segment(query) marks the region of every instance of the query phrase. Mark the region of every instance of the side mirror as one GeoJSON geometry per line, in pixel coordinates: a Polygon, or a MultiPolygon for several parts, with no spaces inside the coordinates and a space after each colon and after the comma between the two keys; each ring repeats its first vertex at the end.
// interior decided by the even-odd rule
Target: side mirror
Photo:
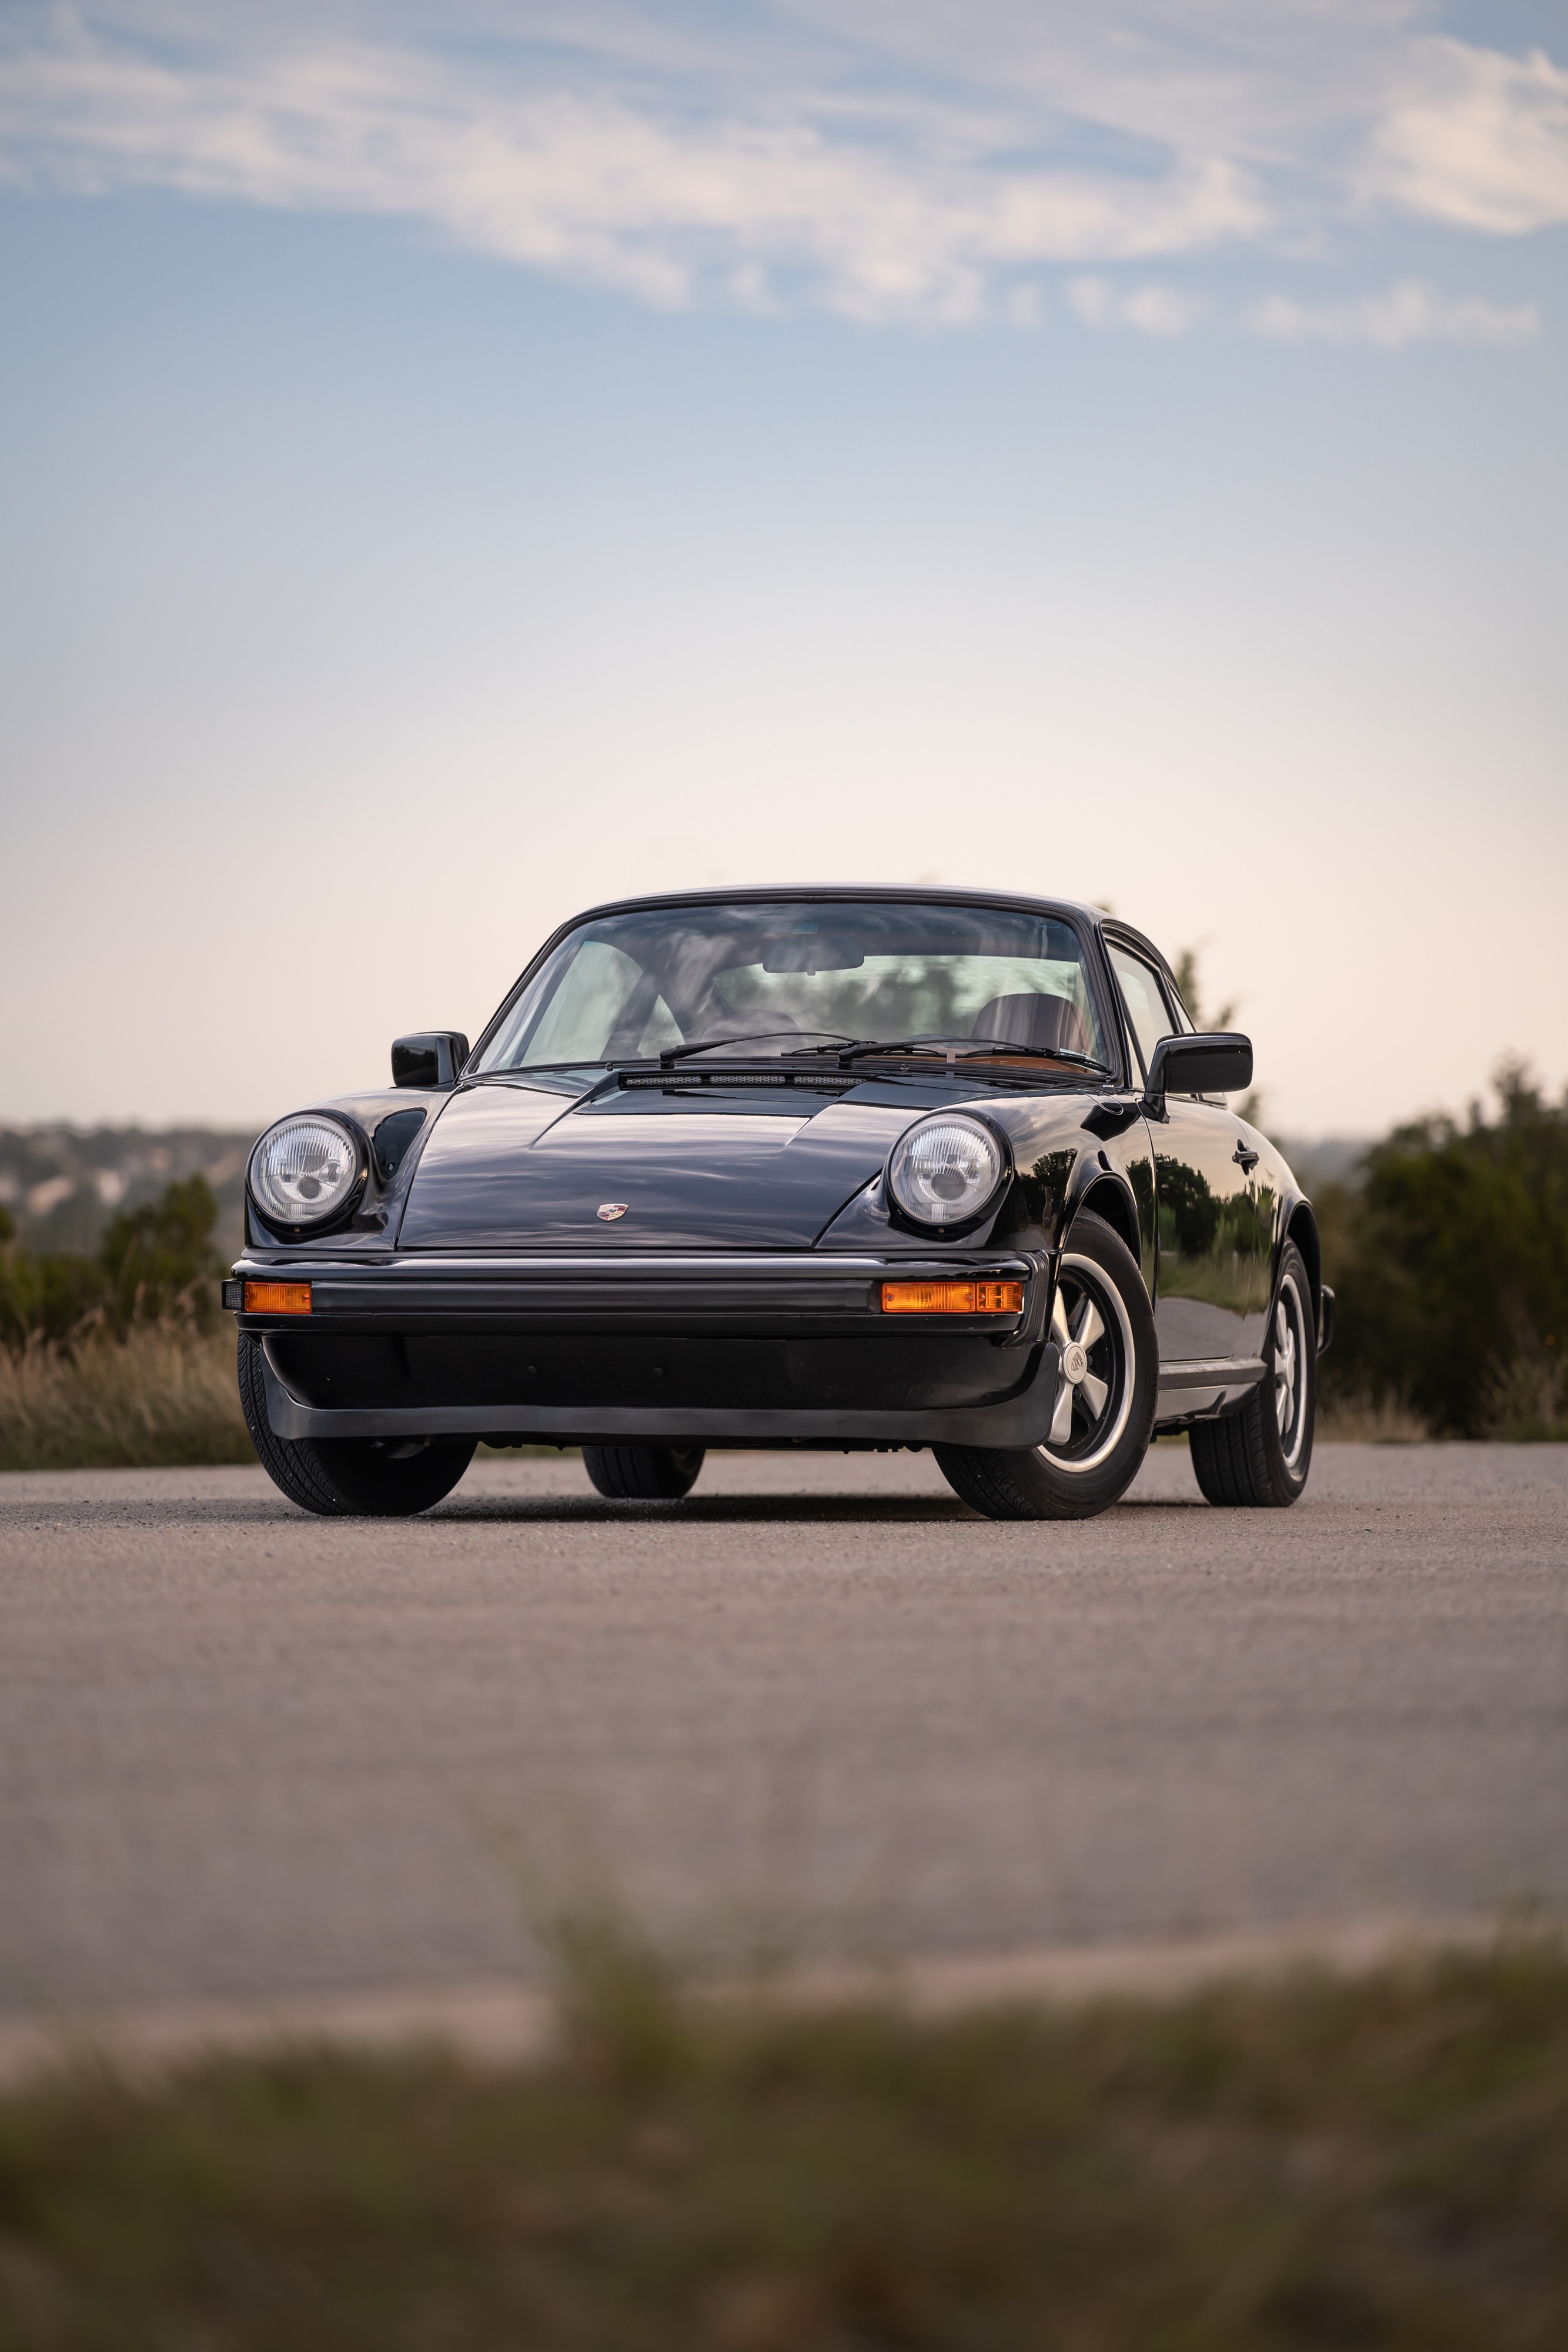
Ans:
{"type": "Polygon", "coordinates": [[[1246,1091],[1253,1081],[1253,1051],[1250,1038],[1234,1032],[1168,1036],[1157,1044],[1148,1077],[1147,1095],[1151,1100],[1161,1100],[1167,1092],[1207,1095],[1246,1091]]]}
{"type": "Polygon", "coordinates": [[[392,1045],[392,1071],[393,1086],[448,1089],[454,1086],[471,1052],[467,1037],[460,1033],[416,1033],[396,1039],[392,1045]]]}

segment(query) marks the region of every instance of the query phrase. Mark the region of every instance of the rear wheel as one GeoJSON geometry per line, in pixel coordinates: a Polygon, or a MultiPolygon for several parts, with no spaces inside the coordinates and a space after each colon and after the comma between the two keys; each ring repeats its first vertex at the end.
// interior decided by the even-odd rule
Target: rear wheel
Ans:
{"type": "Polygon", "coordinates": [[[1120,1497],[1144,1461],[1152,1429],[1157,1390],[1157,1352],[1153,1313],[1138,1265],[1119,1236],[1099,1216],[1085,1211],[1076,1220],[1060,1263],[1051,1329],[1060,1349],[1061,1366],[1048,1439],[1031,1450],[1008,1451],[939,1445],[934,1449],[938,1465],[956,1492],[988,1517],[1010,1519],[1076,1518],[1097,1515],[1120,1497]]]}
{"type": "Polygon", "coordinates": [[[1211,1504],[1225,1507],[1285,1507],[1294,1503],[1304,1489],[1311,1463],[1315,1412],[1316,1331],[1306,1267],[1294,1244],[1287,1244],[1264,1349],[1265,1376],[1240,1410],[1216,1423],[1194,1423],[1189,1433],[1191,1458],[1200,1489],[1211,1504]]]}
{"type": "Polygon", "coordinates": [[[601,1495],[613,1499],[681,1499],[690,1491],[701,1470],[706,1450],[701,1447],[583,1446],[583,1463],[592,1484],[601,1495]]]}
{"type": "Polygon", "coordinates": [[[282,1439],[273,1432],[267,1413],[260,1341],[244,1331],[238,1339],[238,1380],[242,1411],[259,1461],[280,1490],[300,1507],[321,1516],[412,1516],[434,1507],[454,1488],[470,1465],[476,1440],[282,1439]]]}

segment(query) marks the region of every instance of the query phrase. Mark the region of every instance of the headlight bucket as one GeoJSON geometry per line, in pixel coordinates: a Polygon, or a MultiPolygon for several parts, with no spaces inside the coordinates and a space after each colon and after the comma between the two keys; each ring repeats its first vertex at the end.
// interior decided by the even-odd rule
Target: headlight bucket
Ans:
{"type": "Polygon", "coordinates": [[[368,1178],[369,1149],[365,1139],[349,1120],[335,1113],[311,1111],[288,1117],[267,1129],[254,1147],[247,1171],[247,1191],[253,1207],[269,1228],[295,1239],[326,1229],[350,1213],[362,1194],[368,1178]]]}
{"type": "Polygon", "coordinates": [[[1003,1139],[985,1121],[969,1112],[942,1110],[926,1115],[905,1130],[894,1146],[887,1162],[886,1181],[890,1200],[905,1221],[925,1231],[952,1232],[977,1223],[999,1198],[1011,1172],[1010,1156],[1003,1139]]]}

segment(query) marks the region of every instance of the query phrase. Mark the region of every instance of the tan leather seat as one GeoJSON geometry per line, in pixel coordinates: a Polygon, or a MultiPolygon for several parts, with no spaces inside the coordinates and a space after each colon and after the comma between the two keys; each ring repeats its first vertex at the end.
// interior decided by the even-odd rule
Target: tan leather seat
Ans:
{"type": "Polygon", "coordinates": [[[1077,1008],[1065,997],[1046,993],[1019,992],[998,996],[983,1006],[973,1022],[971,1034],[974,1038],[1042,1049],[1088,1053],[1091,1049],[1084,1025],[1077,1008]]]}

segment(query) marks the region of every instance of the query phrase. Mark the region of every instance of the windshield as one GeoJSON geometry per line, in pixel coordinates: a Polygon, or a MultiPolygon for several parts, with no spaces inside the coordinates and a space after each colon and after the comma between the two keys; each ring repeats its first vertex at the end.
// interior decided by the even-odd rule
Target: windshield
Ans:
{"type": "Polygon", "coordinates": [[[1065,919],[1004,909],[875,900],[831,903],[785,901],[664,907],[618,913],[586,922],[563,940],[509,1009],[477,1065],[486,1072],[648,1058],[684,1047],[766,1059],[870,1039],[900,1044],[928,1036],[962,1050],[984,1044],[1106,1061],[1078,934],[1065,919]]]}

